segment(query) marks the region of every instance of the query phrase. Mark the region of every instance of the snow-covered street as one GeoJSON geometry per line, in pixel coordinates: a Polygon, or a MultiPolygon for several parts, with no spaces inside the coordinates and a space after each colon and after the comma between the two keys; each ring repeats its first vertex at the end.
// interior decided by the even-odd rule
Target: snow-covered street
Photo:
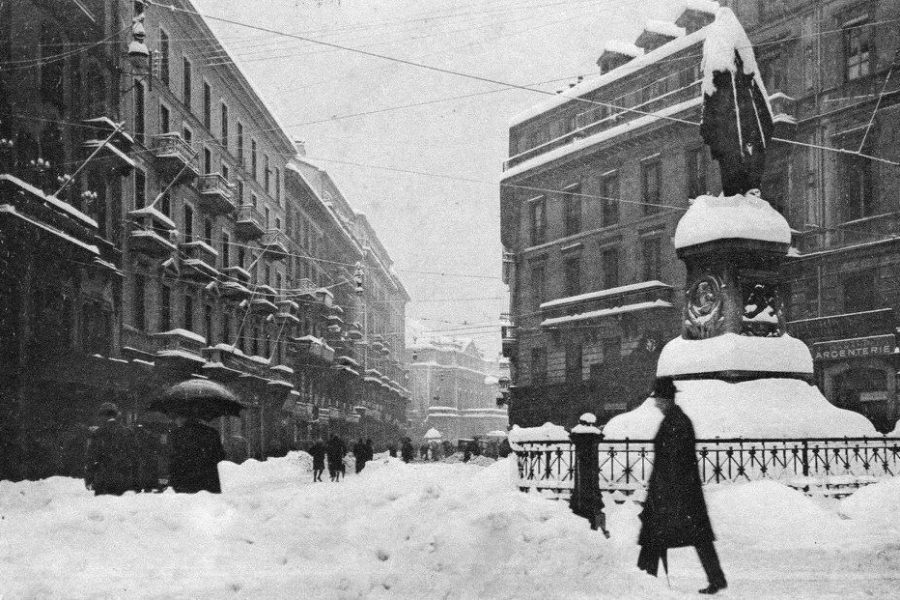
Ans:
{"type": "MultiPolygon", "coordinates": [[[[0,482],[0,597],[20,599],[131,598],[417,598],[690,598],[706,582],[692,548],[670,552],[671,592],[664,578],[653,579],[635,569],[638,506],[630,504],[607,506],[610,540],[591,530],[563,504],[512,489],[509,460],[485,467],[462,464],[407,464],[384,458],[371,462],[360,476],[350,475],[341,483],[311,483],[308,456],[294,454],[285,459],[220,465],[225,489],[223,495],[129,494],[123,497],[93,497],[79,480],[60,478],[21,483],[0,482]]],[[[869,487],[842,501],[815,501],[772,481],[709,489],[707,494],[721,558],[731,586],[723,595],[734,598],[892,598],[900,580],[900,479],[869,487]]]]}

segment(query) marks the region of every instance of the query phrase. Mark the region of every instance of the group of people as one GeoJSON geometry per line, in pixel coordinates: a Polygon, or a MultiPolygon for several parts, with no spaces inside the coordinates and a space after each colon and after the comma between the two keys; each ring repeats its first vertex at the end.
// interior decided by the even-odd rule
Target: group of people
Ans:
{"type": "MultiPolygon", "coordinates": [[[[161,489],[159,461],[163,449],[157,436],[140,425],[130,429],[120,422],[120,411],[114,403],[106,402],[101,405],[98,412],[102,422],[90,435],[84,474],[86,486],[97,495],[120,495],[128,491],[146,492],[157,491],[161,489]]],[[[178,426],[170,433],[168,457],[169,472],[168,485],[180,493],[195,493],[201,491],[221,493],[221,485],[217,465],[226,458],[218,431],[194,417],[182,416],[176,418],[178,426]]]]}
{"type": "MultiPolygon", "coordinates": [[[[313,482],[321,482],[327,462],[328,469],[331,481],[338,481],[346,475],[346,467],[344,463],[344,459],[347,453],[347,447],[343,439],[334,433],[327,443],[320,436],[308,450],[313,460],[313,482]]],[[[374,458],[374,447],[371,438],[364,440],[360,438],[352,448],[355,462],[356,474],[360,473],[368,462],[374,458]]]]}

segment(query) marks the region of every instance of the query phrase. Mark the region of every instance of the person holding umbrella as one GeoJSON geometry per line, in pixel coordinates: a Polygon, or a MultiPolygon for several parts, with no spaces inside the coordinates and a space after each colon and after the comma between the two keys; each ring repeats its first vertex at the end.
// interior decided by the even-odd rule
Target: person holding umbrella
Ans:
{"type": "Polygon", "coordinates": [[[121,495],[132,488],[135,453],[135,445],[131,431],[119,422],[119,408],[113,402],[105,402],[99,407],[98,415],[104,421],[90,434],[87,463],[85,469],[85,483],[88,488],[93,490],[96,495],[121,495]]]}
{"type": "Polygon", "coordinates": [[[692,423],[675,402],[676,387],[671,377],[658,377],[653,393],[657,406],[664,416],[654,440],[654,461],[643,509],[640,515],[642,523],[638,541],[641,548],[638,560],[638,568],[656,577],[660,560],[668,575],[667,548],[694,546],[708,578],[708,586],[698,592],[702,594],[714,594],[728,586],[713,543],[715,539],[705,504],[695,453],[696,440],[692,423]]]}
{"type": "Polygon", "coordinates": [[[217,467],[218,463],[226,458],[218,430],[202,422],[227,415],[239,416],[243,406],[234,394],[220,384],[204,379],[190,379],[175,385],[168,389],[159,400],[151,404],[149,408],[175,416],[178,427],[171,433],[169,459],[169,485],[178,493],[195,493],[201,491],[221,494],[221,484],[217,467]]]}

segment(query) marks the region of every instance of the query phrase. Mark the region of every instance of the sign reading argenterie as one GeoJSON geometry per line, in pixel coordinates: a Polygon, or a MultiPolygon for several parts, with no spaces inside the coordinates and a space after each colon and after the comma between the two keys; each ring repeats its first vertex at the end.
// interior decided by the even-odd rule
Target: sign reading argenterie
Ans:
{"type": "Polygon", "coordinates": [[[893,354],[896,346],[896,342],[894,334],[883,335],[837,340],[813,344],[813,358],[817,361],[838,360],[882,356],[893,354]]]}

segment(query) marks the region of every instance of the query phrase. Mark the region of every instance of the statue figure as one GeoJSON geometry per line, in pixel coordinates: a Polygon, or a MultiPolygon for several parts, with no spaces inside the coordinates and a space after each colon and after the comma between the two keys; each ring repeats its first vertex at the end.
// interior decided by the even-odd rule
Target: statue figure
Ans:
{"type": "Polygon", "coordinates": [[[773,122],[765,88],[761,79],[750,42],[731,9],[723,8],[718,11],[716,18],[704,43],[703,70],[703,91],[704,97],[701,135],[720,167],[724,195],[746,194],[750,190],[759,189],[765,164],[765,153],[772,136],[773,122]]]}

